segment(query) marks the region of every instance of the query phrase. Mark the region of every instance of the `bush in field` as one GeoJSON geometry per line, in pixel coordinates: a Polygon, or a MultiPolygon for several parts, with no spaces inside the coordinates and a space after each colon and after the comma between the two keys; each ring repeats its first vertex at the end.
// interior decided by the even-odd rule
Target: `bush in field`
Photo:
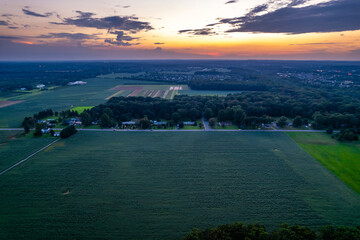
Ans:
{"type": "Polygon", "coordinates": [[[356,133],[353,129],[344,129],[339,132],[341,133],[336,133],[336,134],[332,136],[339,141],[358,141],[359,139],[358,135],[356,133]]]}
{"type": "Polygon", "coordinates": [[[24,131],[26,134],[30,132],[30,128],[33,127],[34,127],[35,123],[35,119],[31,117],[25,117],[22,123],[22,125],[24,129],[24,131]]]}
{"type": "Polygon", "coordinates": [[[42,132],[43,124],[39,123],[37,123],[35,127],[35,129],[34,136],[37,137],[41,137],[43,133],[42,132]]]}
{"type": "Polygon", "coordinates": [[[92,122],[90,114],[85,111],[82,113],[81,112],[80,118],[81,116],[82,124],[85,126],[90,126],[92,122]]]}
{"type": "Polygon", "coordinates": [[[300,116],[296,116],[293,121],[293,126],[297,128],[298,127],[302,126],[303,125],[303,121],[301,117],[300,116]]]}
{"type": "Polygon", "coordinates": [[[60,133],[60,137],[64,139],[65,138],[67,138],[75,134],[77,131],[75,127],[76,126],[71,125],[71,126],[64,128],[60,133]]]}
{"type": "Polygon", "coordinates": [[[332,128],[328,128],[326,131],[327,134],[333,134],[333,129],[332,128]]]}
{"type": "Polygon", "coordinates": [[[101,124],[100,123],[101,127],[112,127],[116,124],[114,122],[107,113],[103,113],[101,116],[100,120],[101,124]]]}
{"type": "Polygon", "coordinates": [[[246,117],[246,114],[243,109],[239,106],[232,109],[234,109],[234,123],[240,127],[240,126],[244,124],[243,123],[246,117]]]}
{"type": "Polygon", "coordinates": [[[210,118],[209,120],[209,124],[212,128],[213,127],[216,125],[216,119],[214,118],[210,118]]]}
{"type": "Polygon", "coordinates": [[[181,117],[179,113],[176,112],[172,114],[172,119],[176,125],[179,121],[180,121],[181,117]]]}
{"type": "Polygon", "coordinates": [[[286,126],[287,124],[287,118],[284,116],[280,117],[280,118],[277,122],[277,124],[276,122],[277,126],[281,127],[282,128],[286,126]]]}
{"type": "Polygon", "coordinates": [[[204,115],[205,119],[209,119],[214,115],[212,109],[210,108],[206,108],[204,112],[204,115]]]}
{"type": "Polygon", "coordinates": [[[145,117],[141,119],[140,122],[140,128],[144,129],[148,129],[151,125],[151,124],[150,120],[146,117],[145,117]]]}

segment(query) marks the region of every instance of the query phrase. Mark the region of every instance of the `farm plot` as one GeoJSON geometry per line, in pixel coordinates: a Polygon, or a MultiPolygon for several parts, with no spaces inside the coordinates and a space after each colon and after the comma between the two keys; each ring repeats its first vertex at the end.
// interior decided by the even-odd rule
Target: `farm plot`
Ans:
{"type": "Polygon", "coordinates": [[[117,79],[107,79],[93,78],[91,79],[86,79],[87,84],[80,86],[73,86],[59,87],[45,91],[38,91],[34,94],[30,93],[11,97],[11,99],[5,99],[3,100],[20,101],[24,101],[13,105],[2,108],[0,108],[0,127],[20,127],[24,117],[33,115],[33,114],[50,108],[54,111],[60,111],[70,109],[77,106],[94,106],[104,102],[106,97],[110,95],[108,90],[122,83],[128,83],[133,81],[125,81],[117,79]]]}
{"type": "Polygon", "coordinates": [[[47,137],[39,138],[31,138],[20,136],[23,131],[0,131],[0,172],[11,166],[21,160],[45,146],[55,139],[51,137],[45,138],[47,137]]]}
{"type": "Polygon", "coordinates": [[[120,85],[116,87],[111,89],[111,91],[116,93],[114,93],[105,99],[107,100],[113,97],[123,96],[128,97],[134,96],[151,97],[155,98],[156,97],[167,99],[173,99],[174,96],[177,95],[179,91],[183,90],[188,89],[188,86],[184,85],[150,85],[132,85],[128,86],[122,85],[120,85]]]}
{"type": "Polygon", "coordinates": [[[2,108],[13,105],[23,102],[24,101],[0,101],[0,108],[2,108]]]}
{"type": "Polygon", "coordinates": [[[180,239],[192,228],[205,228],[238,221],[247,223],[254,222],[264,223],[269,229],[283,223],[317,226],[327,224],[357,225],[360,221],[360,196],[346,185],[289,139],[287,134],[272,132],[94,132],[79,132],[71,138],[57,142],[48,151],[39,153],[30,161],[2,176],[0,183],[1,196],[0,203],[0,239],[134,239],[180,239]]]}

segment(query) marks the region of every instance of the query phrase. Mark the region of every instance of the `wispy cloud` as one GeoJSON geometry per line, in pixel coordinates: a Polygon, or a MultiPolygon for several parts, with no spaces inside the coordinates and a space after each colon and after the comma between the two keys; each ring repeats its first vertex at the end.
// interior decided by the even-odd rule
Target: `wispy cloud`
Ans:
{"type": "Polygon", "coordinates": [[[0,21],[0,26],[8,26],[9,25],[8,22],[1,20],[0,21]]]}
{"type": "Polygon", "coordinates": [[[187,34],[201,36],[206,36],[217,35],[217,33],[211,28],[203,28],[199,29],[193,29],[179,30],[178,33],[181,34],[185,33],[187,34]]]}
{"type": "Polygon", "coordinates": [[[51,33],[43,35],[36,36],[35,38],[42,38],[46,39],[57,38],[64,38],[68,39],[77,40],[94,39],[97,38],[97,34],[93,34],[75,33],[68,33],[62,32],[64,33],[51,33]]]}
{"type": "Polygon", "coordinates": [[[47,12],[43,14],[32,11],[30,9],[28,6],[25,6],[22,10],[25,15],[33,16],[35,17],[39,17],[46,18],[51,16],[55,13],[51,12],[47,12]]]}

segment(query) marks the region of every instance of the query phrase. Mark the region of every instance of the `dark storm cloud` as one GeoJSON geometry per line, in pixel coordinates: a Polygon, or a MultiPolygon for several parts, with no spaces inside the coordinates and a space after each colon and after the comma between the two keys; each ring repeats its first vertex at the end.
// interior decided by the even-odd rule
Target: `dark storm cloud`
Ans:
{"type": "Polygon", "coordinates": [[[0,20],[0,26],[8,26],[9,25],[8,22],[0,20]]]}
{"type": "Polygon", "coordinates": [[[21,39],[19,37],[11,36],[1,36],[0,34],[0,40],[16,40],[21,39]]]}
{"type": "Polygon", "coordinates": [[[181,30],[177,32],[180,34],[185,33],[187,34],[201,36],[201,35],[203,36],[216,35],[217,33],[212,30],[214,29],[210,28],[202,28],[200,29],[191,29],[181,30]]]}
{"type": "Polygon", "coordinates": [[[280,1],[276,1],[272,0],[267,3],[259,5],[253,8],[244,16],[232,18],[223,18],[214,23],[208,24],[204,29],[198,29],[180,30],[179,33],[185,33],[195,35],[217,35],[213,26],[225,24],[233,27],[226,32],[242,32],[265,33],[280,33],[293,34],[329,32],[360,30],[360,0],[333,0],[328,2],[307,6],[300,6],[310,0],[293,0],[285,5],[280,1]]]}
{"type": "Polygon", "coordinates": [[[231,0],[229,1],[228,1],[224,4],[229,4],[236,3],[239,1],[237,0],[231,0]]]}
{"type": "Polygon", "coordinates": [[[305,3],[309,1],[310,0],[294,0],[289,4],[288,5],[289,7],[293,6],[297,6],[305,3]]]}
{"type": "Polygon", "coordinates": [[[108,43],[115,45],[122,46],[127,46],[138,45],[141,43],[129,43],[134,40],[138,40],[140,38],[136,37],[133,37],[126,34],[122,31],[115,31],[113,32],[109,32],[112,34],[117,34],[116,39],[106,39],[105,42],[108,43]]]}
{"type": "Polygon", "coordinates": [[[50,22],[51,24],[64,25],[71,25],[79,27],[86,27],[99,29],[116,30],[129,31],[135,33],[143,30],[147,31],[153,29],[149,22],[140,21],[137,17],[131,16],[112,16],[100,18],[92,17],[96,14],[87,12],[77,11],[79,16],[72,18],[65,18],[61,23],[55,22],[50,22]]]}
{"type": "Polygon", "coordinates": [[[89,18],[97,14],[89,12],[87,12],[79,11],[77,11],[75,12],[79,14],[79,18],[89,18]]]}
{"type": "Polygon", "coordinates": [[[94,34],[88,35],[90,34],[76,33],[51,33],[44,35],[40,35],[35,38],[44,38],[48,39],[53,38],[63,38],[75,40],[96,39],[95,38],[98,36],[94,34]]]}
{"type": "Polygon", "coordinates": [[[44,18],[52,16],[53,14],[52,12],[48,12],[43,14],[37,13],[28,9],[30,8],[27,6],[25,6],[22,10],[25,15],[27,15],[37,17],[42,17],[44,18]]]}
{"type": "Polygon", "coordinates": [[[297,34],[315,32],[329,32],[355,30],[360,29],[360,0],[335,0],[329,2],[303,7],[292,7],[303,3],[306,1],[293,1],[287,6],[262,15],[253,15],[262,8],[251,10],[245,17],[221,19],[219,23],[226,23],[232,25],[233,28],[227,32],[251,32],[274,33],[282,33],[297,34]]]}

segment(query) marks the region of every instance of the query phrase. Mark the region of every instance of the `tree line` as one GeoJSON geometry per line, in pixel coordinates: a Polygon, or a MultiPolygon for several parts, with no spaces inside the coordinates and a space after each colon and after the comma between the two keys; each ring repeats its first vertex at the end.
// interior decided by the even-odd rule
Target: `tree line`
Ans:
{"type": "Polygon", "coordinates": [[[186,240],[360,240],[360,226],[356,227],[342,226],[338,227],[329,225],[329,226],[320,227],[319,229],[315,230],[305,226],[302,226],[283,224],[278,228],[270,232],[266,230],[265,226],[258,224],[251,224],[247,225],[240,223],[223,225],[213,228],[204,230],[194,229],[183,239],[186,240]]]}
{"type": "Polygon", "coordinates": [[[206,119],[215,118],[220,122],[230,121],[240,126],[254,128],[264,124],[270,123],[275,118],[283,117],[278,122],[283,125],[287,123],[287,119],[292,119],[294,123],[294,127],[298,127],[304,124],[311,124],[314,129],[325,129],[329,128],[336,129],[349,128],[356,129],[360,128],[360,101],[349,96],[342,96],[331,92],[313,91],[295,91],[287,89],[280,92],[245,92],[241,94],[230,94],[225,97],[213,96],[196,96],[178,95],[171,101],[158,98],[140,97],[116,97],[112,98],[105,103],[86,111],[87,122],[104,120],[111,125],[122,122],[146,117],[151,120],[163,120],[172,121],[176,124],[181,121],[194,121],[204,116],[206,119]]]}

